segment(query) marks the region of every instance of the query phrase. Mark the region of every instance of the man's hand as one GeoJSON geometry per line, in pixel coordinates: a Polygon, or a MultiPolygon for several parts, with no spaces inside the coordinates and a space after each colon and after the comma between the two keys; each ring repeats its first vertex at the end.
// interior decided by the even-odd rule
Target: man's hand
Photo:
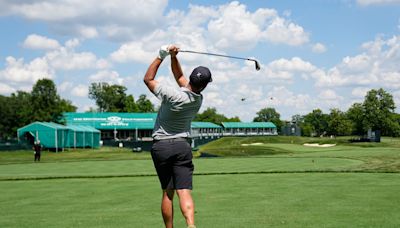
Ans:
{"type": "Polygon", "coordinates": [[[161,46],[161,47],[159,51],[159,55],[158,58],[162,60],[164,60],[166,56],[167,57],[170,53],[170,45],[165,45],[161,46]]]}
{"type": "Polygon", "coordinates": [[[175,45],[170,45],[169,48],[169,52],[172,58],[175,57],[177,56],[175,55],[177,55],[179,51],[179,47],[175,45]]]}

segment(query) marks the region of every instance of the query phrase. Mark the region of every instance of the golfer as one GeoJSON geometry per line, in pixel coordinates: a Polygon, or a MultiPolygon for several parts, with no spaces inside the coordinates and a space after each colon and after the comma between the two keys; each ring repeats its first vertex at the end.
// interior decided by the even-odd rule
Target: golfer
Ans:
{"type": "Polygon", "coordinates": [[[192,176],[194,168],[192,161],[192,154],[190,142],[190,135],[191,121],[199,110],[203,99],[201,93],[212,79],[211,74],[208,68],[201,66],[194,69],[189,78],[189,82],[184,76],[179,62],[177,56],[179,49],[173,45],[160,47],[159,55],[150,65],[144,77],[144,82],[149,89],[156,97],[162,101],[157,117],[153,133],[153,144],[151,152],[153,162],[161,184],[162,192],[161,211],[166,228],[173,228],[173,199],[175,192],[178,196],[181,211],[186,220],[187,226],[191,228],[195,228],[194,213],[194,203],[191,195],[192,185],[192,176]],[[155,79],[158,69],[162,62],[169,54],[171,57],[171,64],[172,72],[176,81],[180,88],[171,87],[157,81],[155,79]]]}
{"type": "Polygon", "coordinates": [[[34,159],[35,163],[36,161],[40,162],[40,161],[42,146],[40,143],[40,140],[37,140],[34,144],[33,148],[34,152],[34,159]]]}

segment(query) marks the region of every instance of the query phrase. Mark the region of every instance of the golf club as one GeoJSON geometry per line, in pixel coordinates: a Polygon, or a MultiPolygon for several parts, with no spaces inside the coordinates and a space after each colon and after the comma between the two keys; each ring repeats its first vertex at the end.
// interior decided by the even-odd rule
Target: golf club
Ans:
{"type": "Polygon", "coordinates": [[[212,53],[202,52],[187,50],[179,50],[179,52],[184,52],[189,53],[200,54],[216,56],[230,58],[245,60],[250,61],[254,61],[255,63],[255,67],[258,72],[260,70],[260,66],[257,60],[248,58],[238,57],[225,55],[212,53]]]}

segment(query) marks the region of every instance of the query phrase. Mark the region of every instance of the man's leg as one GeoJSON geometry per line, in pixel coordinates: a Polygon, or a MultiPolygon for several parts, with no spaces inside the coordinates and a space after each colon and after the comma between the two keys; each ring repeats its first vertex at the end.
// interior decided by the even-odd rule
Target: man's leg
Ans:
{"type": "Polygon", "coordinates": [[[186,220],[187,225],[190,226],[194,226],[195,222],[194,221],[194,203],[191,194],[191,190],[189,189],[180,189],[175,191],[177,192],[179,199],[181,211],[186,220]]]}
{"type": "Polygon", "coordinates": [[[174,190],[172,189],[166,189],[168,190],[163,190],[162,200],[161,207],[162,214],[164,222],[166,228],[172,228],[173,226],[173,204],[174,190]]]}

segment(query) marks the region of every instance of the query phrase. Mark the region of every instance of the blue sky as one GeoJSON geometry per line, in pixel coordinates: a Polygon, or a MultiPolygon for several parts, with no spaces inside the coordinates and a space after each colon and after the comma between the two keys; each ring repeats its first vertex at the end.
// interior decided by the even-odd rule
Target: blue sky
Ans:
{"type": "MultiPolygon", "coordinates": [[[[206,0],[196,1],[158,0],[138,1],[116,0],[112,1],[78,0],[27,0],[15,1],[1,0],[0,5],[0,24],[2,31],[0,46],[0,94],[9,95],[17,90],[30,91],[34,83],[41,78],[49,78],[55,81],[59,94],[64,98],[72,101],[79,111],[85,111],[94,106],[94,102],[88,98],[88,87],[93,81],[124,85],[135,98],[145,93],[155,105],[160,105],[155,97],[148,91],[141,80],[149,64],[157,55],[158,48],[164,44],[174,43],[185,49],[257,58],[263,68],[256,72],[253,64],[243,61],[183,53],[178,54],[184,72],[187,76],[195,66],[206,65],[212,70],[214,81],[204,92],[205,98],[202,109],[212,107],[229,117],[238,116],[244,121],[251,121],[259,110],[266,107],[273,107],[288,121],[294,114],[307,114],[317,107],[328,113],[330,109],[335,108],[345,111],[355,102],[361,102],[368,90],[382,87],[393,95],[396,105],[400,107],[400,0],[316,0],[214,1],[206,0]]],[[[170,63],[167,59],[160,69],[157,79],[162,83],[176,86],[170,71],[170,63]]]]}

